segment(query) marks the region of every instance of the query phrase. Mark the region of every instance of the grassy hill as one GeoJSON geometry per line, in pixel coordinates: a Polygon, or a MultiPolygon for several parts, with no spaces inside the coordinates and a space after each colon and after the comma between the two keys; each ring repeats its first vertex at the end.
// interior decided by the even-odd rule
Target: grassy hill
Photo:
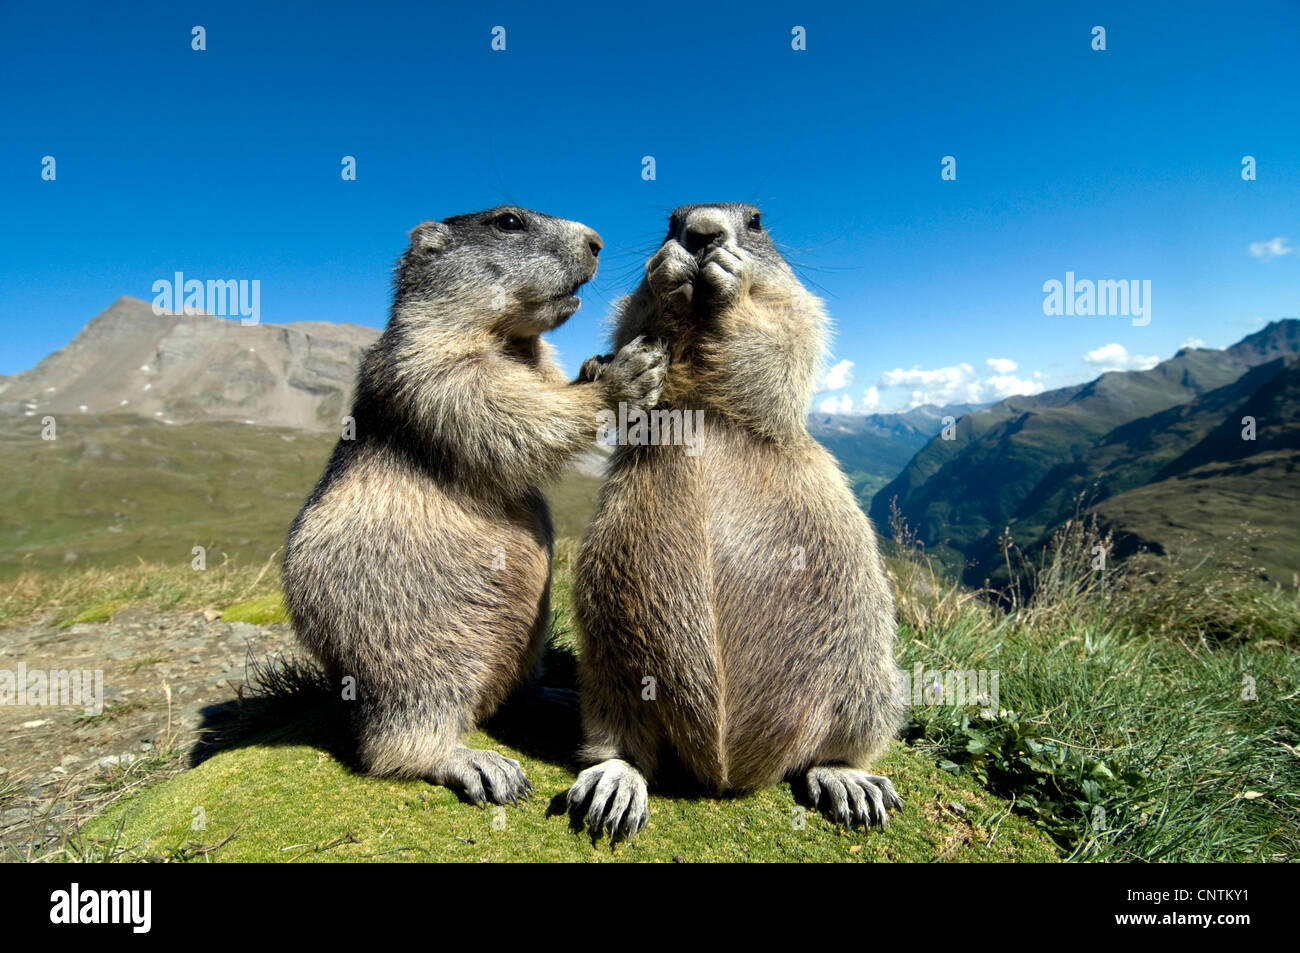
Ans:
{"type": "MultiPolygon", "coordinates": [[[[0,466],[7,478],[0,485],[0,579],[11,578],[24,569],[47,570],[70,565],[108,567],[141,561],[189,567],[194,546],[204,546],[209,567],[229,558],[259,566],[283,546],[287,528],[323,469],[336,440],[333,435],[218,421],[202,421],[172,426],[138,416],[77,414],[57,416],[57,440],[42,440],[39,418],[18,418],[0,433],[0,466]]],[[[579,537],[592,510],[599,479],[573,471],[564,475],[548,492],[559,534],[579,537]]]]}
{"type": "MultiPolygon", "coordinates": [[[[914,694],[901,741],[881,763],[906,801],[884,832],[842,831],[800,802],[798,790],[784,785],[743,797],[718,798],[678,782],[654,791],[651,826],[630,844],[594,843],[565,818],[558,799],[573,778],[577,728],[572,707],[557,696],[573,686],[575,650],[568,607],[572,540],[559,547],[554,631],[543,692],[521,696],[471,740],[520,759],[536,788],[534,799],[520,808],[479,810],[443,788],[362,776],[355,771],[333,701],[299,666],[274,660],[253,670],[253,688],[237,703],[213,708],[196,767],[145,784],[118,782],[128,794],[51,850],[51,855],[90,860],[779,860],[1286,860],[1300,856],[1299,686],[1293,655],[1300,647],[1300,594],[1259,589],[1247,576],[1217,573],[1211,582],[1184,572],[1165,573],[1156,585],[1139,561],[1097,573],[1087,567],[1095,536],[1077,524],[1056,540],[1044,562],[1016,568],[1032,576],[1029,600],[1002,611],[936,575],[927,561],[910,552],[889,562],[899,610],[899,659],[914,694]],[[997,710],[920,696],[918,687],[972,669],[999,673],[997,710]]],[[[205,575],[204,585],[239,595],[239,606],[224,604],[214,588],[183,594],[176,604],[213,605],[253,622],[274,618],[279,600],[271,578],[247,586],[221,569],[205,575]]],[[[130,590],[137,605],[173,570],[141,565],[83,585],[65,611],[130,590]]],[[[31,604],[50,603],[29,590],[31,604]]]]}
{"type": "Polygon", "coordinates": [[[62,415],[54,441],[41,440],[39,420],[25,417],[0,434],[0,463],[8,477],[0,488],[0,575],[11,576],[23,568],[48,569],[68,564],[104,567],[139,560],[189,566],[194,545],[206,546],[209,567],[228,557],[260,563],[281,547],[289,524],[323,467],[335,440],[330,435],[223,422],[201,422],[172,426],[131,415],[62,415]]]}
{"type": "Polygon", "coordinates": [[[1084,515],[1096,515],[1101,526],[1116,534],[1118,555],[1125,556],[1142,546],[1162,554],[1183,556],[1185,561],[1233,561],[1272,581],[1292,586],[1300,567],[1297,557],[1297,542],[1300,538],[1300,508],[1295,501],[1300,478],[1300,451],[1267,451],[1238,460],[1208,463],[1122,493],[1090,507],[1084,515]]]}

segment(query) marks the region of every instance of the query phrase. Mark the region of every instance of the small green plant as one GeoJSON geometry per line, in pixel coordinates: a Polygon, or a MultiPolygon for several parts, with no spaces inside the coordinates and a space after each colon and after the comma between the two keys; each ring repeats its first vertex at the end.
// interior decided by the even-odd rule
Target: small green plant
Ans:
{"type": "Polygon", "coordinates": [[[99,725],[111,723],[132,714],[147,710],[151,707],[149,703],[139,699],[131,699],[107,706],[98,714],[80,716],[76,720],[79,725],[88,726],[99,725]]]}
{"type": "MultiPolygon", "coordinates": [[[[1017,811],[1032,818],[1035,823],[1067,849],[1074,850],[1098,820],[1097,809],[1131,802],[1139,798],[1145,783],[1143,774],[1131,769],[1118,772],[1103,757],[1047,736],[1040,725],[1006,709],[973,721],[968,713],[918,714],[911,719],[905,729],[904,739],[937,753],[940,768],[957,775],[968,771],[983,787],[1012,801],[1017,811]]],[[[1123,814],[1108,819],[1109,823],[1125,820],[1123,814]]]]}
{"type": "Polygon", "coordinates": [[[168,656],[160,653],[150,653],[142,657],[130,661],[124,664],[123,668],[128,673],[134,673],[144,668],[150,667],[168,661],[168,656]]]}

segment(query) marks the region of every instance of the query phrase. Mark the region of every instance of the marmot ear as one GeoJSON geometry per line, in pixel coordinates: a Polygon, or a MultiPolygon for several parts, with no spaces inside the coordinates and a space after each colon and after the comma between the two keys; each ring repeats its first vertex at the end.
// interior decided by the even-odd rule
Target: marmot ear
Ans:
{"type": "Polygon", "coordinates": [[[426,221],[416,226],[409,234],[412,249],[433,253],[441,252],[450,244],[451,232],[443,223],[435,221],[426,221]]]}

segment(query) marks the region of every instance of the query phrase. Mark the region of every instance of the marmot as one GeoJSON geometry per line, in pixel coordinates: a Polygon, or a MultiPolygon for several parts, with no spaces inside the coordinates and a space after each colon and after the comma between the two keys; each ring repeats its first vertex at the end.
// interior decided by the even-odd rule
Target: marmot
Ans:
{"type": "Polygon", "coordinates": [[[580,307],[575,292],[596,273],[601,240],[590,227],[520,208],[505,207],[418,225],[396,269],[394,298],[387,328],[362,359],[354,403],[355,437],[345,434],[290,530],[282,573],[286,601],[297,636],[336,684],[355,690],[351,714],[361,765],[374,774],[422,778],[461,789],[475,803],[513,801],[530,790],[518,763],[492,752],[462,746],[461,735],[487,717],[532,670],[540,657],[550,621],[549,586],[553,533],[548,508],[538,486],[596,438],[600,411],[621,401],[653,406],[664,378],[663,352],[632,341],[594,382],[568,383],[539,334],[559,326],[580,307]]]}
{"type": "Polygon", "coordinates": [[[826,319],[820,302],[804,289],[763,228],[758,209],[742,204],[688,205],[673,212],[666,241],[648,263],[644,282],[618,308],[615,346],[643,337],[660,339],[671,357],[658,413],[703,409],[703,428],[693,455],[681,446],[618,446],[577,560],[574,581],[585,764],[567,799],[593,829],[631,836],[647,822],[647,780],[668,755],[714,791],[741,791],[801,777],[812,801],[841,823],[882,824],[900,801],[889,781],[865,770],[902,724],[903,679],[894,657],[895,610],[873,531],[832,456],[806,432],[806,414],[824,352],[826,319]]]}

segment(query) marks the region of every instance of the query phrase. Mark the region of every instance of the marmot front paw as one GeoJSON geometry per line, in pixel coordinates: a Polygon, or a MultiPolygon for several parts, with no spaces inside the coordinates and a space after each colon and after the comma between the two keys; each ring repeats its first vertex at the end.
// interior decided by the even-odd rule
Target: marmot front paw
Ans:
{"type": "Polygon", "coordinates": [[[701,263],[700,272],[701,281],[708,290],[712,300],[719,303],[734,301],[746,288],[749,282],[751,273],[749,256],[742,249],[719,246],[708,252],[701,263]]]}
{"type": "Polygon", "coordinates": [[[609,400],[614,404],[621,402],[645,409],[652,408],[657,404],[665,381],[667,366],[667,355],[659,346],[645,342],[644,336],[639,336],[624,346],[612,360],[600,369],[599,378],[604,383],[609,400]]]}
{"type": "Polygon", "coordinates": [[[693,295],[697,269],[696,260],[677,242],[668,242],[652,256],[647,265],[647,279],[651,289],[665,310],[689,310],[693,295]]]}

